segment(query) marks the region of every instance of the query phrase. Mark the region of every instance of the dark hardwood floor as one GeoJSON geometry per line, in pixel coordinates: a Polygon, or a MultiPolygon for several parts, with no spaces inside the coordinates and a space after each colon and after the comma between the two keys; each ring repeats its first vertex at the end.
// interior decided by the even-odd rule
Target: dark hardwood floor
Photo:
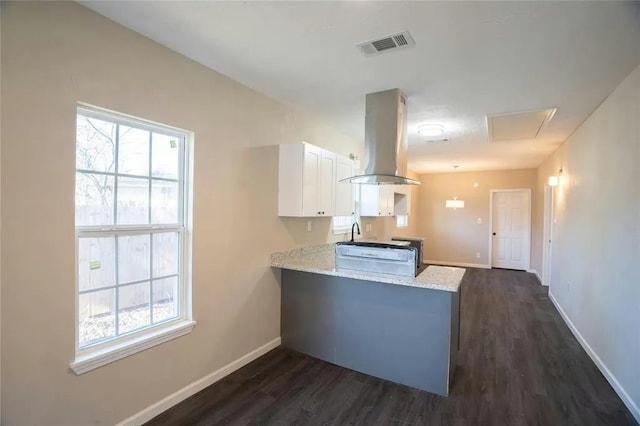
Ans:
{"type": "Polygon", "coordinates": [[[531,274],[516,271],[468,269],[462,284],[461,323],[461,349],[450,395],[443,397],[375,378],[336,366],[281,347],[276,349],[150,421],[148,425],[215,425],[219,424],[302,425],[604,425],[636,425],[633,417],[573,336],[547,297],[547,292],[531,274]]]}

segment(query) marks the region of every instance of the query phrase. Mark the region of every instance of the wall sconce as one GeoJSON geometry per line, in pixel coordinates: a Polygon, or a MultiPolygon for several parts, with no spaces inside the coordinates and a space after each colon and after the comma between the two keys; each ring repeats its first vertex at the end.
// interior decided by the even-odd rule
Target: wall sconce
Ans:
{"type": "Polygon", "coordinates": [[[355,170],[360,170],[360,161],[357,155],[350,153],[349,156],[350,159],[353,160],[355,170]]]}
{"type": "Polygon", "coordinates": [[[551,175],[548,179],[548,184],[550,187],[554,187],[559,185],[563,170],[560,168],[557,175],[551,175]]]}

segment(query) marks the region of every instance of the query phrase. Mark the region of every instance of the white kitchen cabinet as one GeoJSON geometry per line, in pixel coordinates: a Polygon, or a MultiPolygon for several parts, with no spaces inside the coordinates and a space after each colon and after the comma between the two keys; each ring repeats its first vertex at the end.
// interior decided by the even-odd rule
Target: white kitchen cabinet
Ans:
{"type": "Polygon", "coordinates": [[[409,215],[411,210],[411,185],[398,185],[394,187],[394,211],[395,215],[409,215]]]}
{"type": "Polygon", "coordinates": [[[333,216],[335,212],[335,189],[336,155],[331,152],[307,143],[283,144],[279,146],[278,216],[302,217],[333,216]]]}
{"type": "Polygon", "coordinates": [[[360,190],[360,216],[394,216],[394,196],[393,185],[361,185],[360,190]]]}
{"type": "Polygon", "coordinates": [[[346,182],[340,182],[340,180],[355,176],[354,175],[354,162],[349,158],[338,155],[336,157],[335,201],[335,216],[350,216],[355,214],[355,205],[353,184],[346,182]]]}
{"type": "Polygon", "coordinates": [[[360,192],[360,216],[383,216],[408,215],[410,210],[410,190],[407,185],[361,185],[360,192]]]}

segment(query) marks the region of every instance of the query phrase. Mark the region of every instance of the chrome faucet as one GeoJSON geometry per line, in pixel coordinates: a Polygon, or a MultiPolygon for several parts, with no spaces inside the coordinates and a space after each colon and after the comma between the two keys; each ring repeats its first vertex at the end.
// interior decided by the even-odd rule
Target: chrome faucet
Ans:
{"type": "Polygon", "coordinates": [[[351,233],[351,242],[354,242],[354,227],[358,228],[357,229],[357,234],[359,235],[361,234],[359,226],[357,222],[355,222],[352,224],[351,233]]]}

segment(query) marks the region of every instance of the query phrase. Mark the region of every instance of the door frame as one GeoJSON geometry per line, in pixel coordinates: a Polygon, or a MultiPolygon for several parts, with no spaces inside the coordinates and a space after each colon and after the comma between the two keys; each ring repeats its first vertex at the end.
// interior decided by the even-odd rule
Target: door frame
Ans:
{"type": "Polygon", "coordinates": [[[554,209],[554,194],[553,187],[545,184],[544,189],[543,224],[543,246],[542,271],[541,281],[542,285],[549,286],[551,279],[551,265],[552,253],[553,231],[554,209]]]}
{"type": "Polygon", "coordinates": [[[532,199],[532,192],[531,188],[515,188],[513,189],[490,189],[489,194],[490,199],[489,224],[489,254],[488,258],[489,268],[493,268],[493,210],[494,194],[502,192],[522,192],[526,194],[528,201],[527,219],[528,245],[526,252],[525,271],[530,272],[531,249],[532,237],[531,233],[532,199]]]}

